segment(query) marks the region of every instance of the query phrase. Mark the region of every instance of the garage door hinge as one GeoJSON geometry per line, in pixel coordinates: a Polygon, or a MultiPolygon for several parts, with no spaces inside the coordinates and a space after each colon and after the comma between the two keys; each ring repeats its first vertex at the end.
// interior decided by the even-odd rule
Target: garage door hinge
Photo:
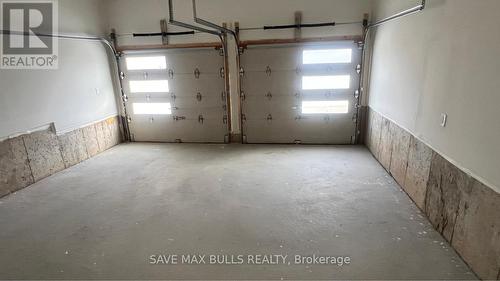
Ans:
{"type": "Polygon", "coordinates": [[[223,124],[227,125],[228,123],[228,117],[229,116],[225,115],[223,117],[223,124]]]}
{"type": "Polygon", "coordinates": [[[120,79],[123,80],[124,80],[126,76],[124,72],[120,72],[120,79]]]}
{"type": "Polygon", "coordinates": [[[246,115],[244,114],[241,115],[242,121],[242,122],[246,122],[247,120],[246,115]]]}
{"type": "Polygon", "coordinates": [[[204,115],[199,115],[198,120],[198,121],[200,124],[204,124],[204,120],[205,120],[203,116],[204,115]]]}
{"type": "Polygon", "coordinates": [[[226,101],[226,92],[224,91],[221,92],[221,97],[222,101],[226,101]]]}
{"type": "Polygon", "coordinates": [[[296,70],[295,69],[297,75],[301,75],[302,71],[300,67],[297,67],[296,70]]]}
{"type": "Polygon", "coordinates": [[[171,95],[171,99],[174,100],[176,100],[176,96],[173,92],[171,95]]]}
{"type": "Polygon", "coordinates": [[[202,101],[202,97],[203,98],[201,93],[199,91],[196,96],[197,101],[200,102],[202,101]]]}
{"type": "Polygon", "coordinates": [[[225,78],[225,69],[222,67],[221,66],[219,73],[220,73],[220,77],[223,78],[225,78]]]}
{"type": "Polygon", "coordinates": [[[362,41],[357,42],[358,45],[358,49],[360,49],[360,50],[364,48],[364,42],[362,41]]]}
{"type": "Polygon", "coordinates": [[[186,117],[184,116],[174,116],[173,119],[175,121],[186,120],[186,117]]]}
{"type": "Polygon", "coordinates": [[[355,99],[359,99],[360,97],[360,91],[358,90],[356,90],[354,94],[355,99]]]}
{"type": "Polygon", "coordinates": [[[224,49],[222,48],[219,49],[219,54],[220,56],[224,56],[224,49]]]}
{"type": "Polygon", "coordinates": [[[272,68],[271,70],[270,66],[267,66],[266,69],[266,74],[269,76],[271,76],[272,72],[272,68]]]}
{"type": "Polygon", "coordinates": [[[271,92],[268,92],[266,95],[266,97],[269,99],[267,100],[272,100],[273,96],[271,92]]]}
{"type": "Polygon", "coordinates": [[[246,94],[243,92],[241,92],[240,96],[242,101],[245,101],[246,99],[246,94]]]}
{"type": "Polygon", "coordinates": [[[132,118],[129,116],[127,116],[127,121],[128,123],[132,123],[132,118]]]}
{"type": "Polygon", "coordinates": [[[358,118],[358,114],[356,113],[354,114],[352,119],[354,123],[357,123],[358,118]]]}
{"type": "Polygon", "coordinates": [[[268,114],[267,119],[266,120],[270,122],[271,120],[272,122],[273,118],[272,114],[268,114]]]}
{"type": "Polygon", "coordinates": [[[245,74],[245,71],[243,67],[241,67],[239,73],[242,78],[245,74]]]}
{"type": "Polygon", "coordinates": [[[197,67],[194,71],[194,75],[196,79],[199,79],[200,77],[201,72],[200,71],[197,67]]]}
{"type": "Polygon", "coordinates": [[[361,72],[361,70],[362,68],[360,64],[358,64],[356,68],[356,71],[359,75],[361,72]]]}
{"type": "Polygon", "coordinates": [[[172,79],[174,78],[174,71],[171,69],[169,69],[168,74],[169,78],[172,79]]]}

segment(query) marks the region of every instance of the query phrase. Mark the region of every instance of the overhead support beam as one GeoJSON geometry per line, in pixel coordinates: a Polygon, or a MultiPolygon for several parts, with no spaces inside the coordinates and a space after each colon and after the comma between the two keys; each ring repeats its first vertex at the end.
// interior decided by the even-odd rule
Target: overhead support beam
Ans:
{"type": "Polygon", "coordinates": [[[146,45],[137,45],[121,46],[117,47],[117,51],[121,52],[132,51],[146,51],[150,50],[173,49],[183,49],[206,48],[211,48],[220,49],[223,47],[221,42],[209,42],[207,43],[190,43],[172,44],[162,45],[164,44],[146,45]]]}
{"type": "Polygon", "coordinates": [[[324,42],[347,41],[354,41],[358,42],[362,40],[362,36],[357,35],[355,36],[343,36],[321,37],[302,38],[294,39],[296,38],[290,39],[269,39],[253,40],[241,41],[239,45],[243,48],[253,45],[268,45],[291,44],[295,44],[318,43],[324,42]]]}

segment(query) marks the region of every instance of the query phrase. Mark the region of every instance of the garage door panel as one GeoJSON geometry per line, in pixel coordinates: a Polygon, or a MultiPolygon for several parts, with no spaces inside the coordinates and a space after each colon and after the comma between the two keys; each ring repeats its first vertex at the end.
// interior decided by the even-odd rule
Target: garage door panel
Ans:
{"type": "Polygon", "coordinates": [[[273,73],[280,70],[294,70],[301,64],[301,57],[297,56],[297,52],[298,48],[250,48],[244,52],[242,57],[241,62],[245,67],[245,72],[266,72],[267,67],[269,67],[273,73]]]}
{"type": "Polygon", "coordinates": [[[133,81],[140,80],[138,81],[151,80],[169,80],[168,72],[164,70],[160,71],[144,70],[142,71],[138,71],[130,72],[126,75],[129,81],[133,81]]]}
{"type": "Polygon", "coordinates": [[[171,116],[164,116],[166,117],[158,116],[153,117],[134,117],[133,121],[129,125],[130,129],[132,133],[133,141],[160,142],[175,142],[175,137],[174,131],[172,127],[173,121],[171,116]]]}
{"type": "Polygon", "coordinates": [[[147,100],[148,99],[152,100],[157,99],[168,99],[170,102],[171,98],[171,94],[169,93],[129,93],[128,96],[130,101],[141,99],[147,100]]]}
{"type": "Polygon", "coordinates": [[[277,97],[275,96],[270,100],[260,97],[248,98],[242,102],[242,106],[245,107],[245,113],[252,113],[255,109],[257,113],[268,109],[287,110],[285,111],[295,110],[299,107],[301,103],[301,99],[284,97],[277,97]]]}
{"type": "Polygon", "coordinates": [[[205,120],[202,124],[196,120],[188,119],[186,120],[175,121],[173,126],[176,133],[176,141],[186,142],[205,143],[223,143],[224,141],[225,130],[221,129],[219,124],[219,120],[211,119],[205,120]]]}
{"type": "Polygon", "coordinates": [[[242,89],[245,94],[251,95],[265,95],[270,92],[273,93],[284,94],[289,93],[293,95],[300,90],[301,86],[301,81],[297,78],[299,77],[295,71],[291,71],[287,72],[281,72],[275,73],[270,76],[265,73],[255,72],[250,73],[246,73],[242,81],[242,89]]]}
{"type": "Polygon", "coordinates": [[[251,144],[266,143],[294,143],[296,134],[295,132],[296,128],[288,119],[274,120],[270,122],[262,122],[262,120],[256,119],[251,119],[244,122],[245,132],[248,132],[246,142],[251,144]]]}
{"type": "Polygon", "coordinates": [[[180,117],[184,117],[189,120],[193,120],[198,121],[200,116],[204,119],[207,120],[216,120],[220,121],[219,127],[223,123],[224,119],[224,115],[220,112],[219,108],[209,108],[189,109],[185,109],[181,108],[177,109],[174,108],[172,111],[174,116],[180,117]]]}
{"type": "Polygon", "coordinates": [[[245,113],[246,118],[255,118],[258,116],[262,118],[267,118],[270,113],[274,117],[281,117],[285,116],[290,117],[296,117],[300,112],[300,102],[294,103],[279,104],[278,102],[274,103],[267,102],[263,103],[256,102],[253,107],[251,103],[244,104],[246,108],[245,113]]]}
{"type": "Polygon", "coordinates": [[[355,122],[350,118],[325,116],[323,117],[309,118],[307,117],[299,121],[297,130],[301,143],[308,144],[350,144],[352,141],[351,137],[352,133],[352,127],[350,123],[354,123],[355,122]]]}
{"type": "Polygon", "coordinates": [[[198,101],[195,96],[185,97],[177,97],[173,99],[173,106],[180,109],[191,110],[201,110],[199,109],[215,110],[219,112],[225,108],[225,105],[221,105],[221,101],[219,97],[209,96],[204,96],[202,101],[198,101]]]}
{"type": "Polygon", "coordinates": [[[174,76],[180,74],[194,74],[194,70],[198,69],[202,75],[204,73],[211,74],[218,74],[220,70],[224,65],[223,56],[220,55],[219,51],[212,49],[197,49],[195,50],[173,50],[168,52],[167,61],[167,69],[172,69],[174,72],[174,76]]]}
{"type": "Polygon", "coordinates": [[[345,91],[338,92],[334,91],[330,92],[320,91],[311,91],[303,92],[300,97],[300,101],[306,100],[331,101],[346,100],[351,100],[355,103],[354,93],[349,92],[352,90],[347,90],[345,91]]]}
{"type": "MultiPolygon", "coordinates": [[[[147,115],[139,115],[135,114],[134,109],[134,104],[140,103],[141,104],[149,104],[162,103],[166,103],[170,104],[171,107],[173,105],[171,98],[167,96],[168,97],[151,97],[149,98],[146,96],[150,94],[146,94],[145,96],[140,96],[130,97],[127,103],[127,111],[131,114],[133,118],[137,118],[145,116],[149,116],[147,115]]],[[[164,117],[163,115],[159,115],[159,116],[164,117]]]]}
{"type": "Polygon", "coordinates": [[[124,83],[124,90],[129,97],[126,107],[131,121],[129,126],[134,141],[177,142],[214,142],[223,143],[226,137],[228,129],[226,120],[227,112],[227,101],[224,93],[225,81],[221,76],[220,71],[224,64],[224,59],[217,50],[197,49],[193,50],[168,50],[140,54],[134,53],[132,57],[150,59],[154,57],[165,57],[164,69],[158,70],[134,70],[128,71],[124,83]],[[138,104],[140,109],[136,113],[134,104],[138,104]]]}
{"type": "Polygon", "coordinates": [[[358,101],[356,95],[359,85],[359,77],[357,65],[360,60],[360,51],[353,42],[341,42],[332,44],[320,44],[316,46],[293,46],[276,48],[270,47],[253,48],[248,50],[243,54],[242,65],[245,71],[242,83],[244,98],[242,109],[245,119],[243,133],[248,143],[293,143],[297,141],[309,144],[344,144],[351,143],[356,129],[356,110],[358,101]],[[345,48],[341,52],[348,54],[344,57],[327,56],[326,60],[346,61],[341,63],[326,63],[322,58],[306,57],[305,50],[320,50],[322,54],[339,48],[345,48]],[[306,62],[312,64],[302,64],[306,62]]]}
{"type": "Polygon", "coordinates": [[[207,75],[201,75],[198,79],[193,76],[195,75],[178,75],[169,81],[170,92],[174,93],[176,95],[184,95],[193,94],[195,95],[199,92],[211,95],[220,95],[224,90],[224,79],[219,76],[219,74],[211,74],[207,75]]]}
{"type": "Polygon", "coordinates": [[[338,65],[324,64],[326,65],[320,64],[322,65],[305,65],[299,66],[297,71],[301,74],[314,75],[342,75],[348,73],[354,75],[356,72],[356,66],[351,64],[344,64],[338,65]]]}

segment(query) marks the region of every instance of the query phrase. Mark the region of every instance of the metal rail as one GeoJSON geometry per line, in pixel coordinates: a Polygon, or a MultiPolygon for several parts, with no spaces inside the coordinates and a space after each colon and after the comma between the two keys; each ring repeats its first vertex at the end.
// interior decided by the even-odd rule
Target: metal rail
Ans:
{"type": "Polygon", "coordinates": [[[220,37],[222,33],[213,30],[207,29],[197,26],[182,22],[176,21],[174,17],[173,0],[169,0],[168,2],[169,10],[169,23],[173,25],[190,29],[196,30],[200,32],[206,33],[218,36],[220,37]]]}
{"type": "Polygon", "coordinates": [[[192,0],[193,12],[193,17],[195,22],[202,25],[216,29],[223,33],[229,33],[235,37],[236,38],[237,37],[236,33],[232,30],[216,24],[206,20],[202,19],[198,17],[197,16],[196,0],[192,0]]]}
{"type": "MultiPolygon", "coordinates": [[[[197,11],[196,0],[192,0],[193,12],[193,18],[196,23],[218,30],[221,34],[221,40],[223,43],[223,48],[225,59],[225,71],[226,75],[225,79],[226,81],[226,85],[228,116],[229,138],[229,142],[231,142],[232,125],[231,122],[232,109],[231,102],[229,74],[229,64],[227,35],[228,33],[232,35],[235,41],[237,60],[236,62],[238,71],[240,68],[240,60],[239,39],[238,34],[234,31],[223,26],[218,25],[209,21],[202,19],[197,16],[197,11]]],[[[240,85],[240,81],[238,81],[238,86],[237,92],[240,93],[241,92],[240,85]]],[[[237,79],[241,79],[239,75],[237,79]]]]}
{"type": "Polygon", "coordinates": [[[45,37],[63,39],[69,40],[88,41],[99,42],[106,46],[112,53],[115,59],[114,59],[116,70],[115,74],[118,79],[119,83],[120,99],[122,102],[122,111],[126,117],[121,116],[120,121],[122,126],[123,134],[125,141],[130,141],[130,132],[128,127],[127,118],[127,111],[125,106],[125,102],[127,98],[123,90],[123,86],[121,76],[121,70],[119,61],[120,57],[120,54],[109,40],[103,37],[93,36],[72,35],[68,34],[60,34],[38,33],[33,33],[16,31],[6,30],[0,30],[0,34],[5,35],[11,35],[32,36],[45,37]]]}
{"type": "Polygon", "coordinates": [[[390,21],[409,15],[419,12],[425,9],[426,4],[426,0],[422,0],[421,4],[409,9],[403,11],[380,20],[370,24],[367,26],[367,30],[372,28],[383,24],[390,21]]]}
{"type": "Polygon", "coordinates": [[[38,33],[34,33],[34,34],[27,32],[14,31],[6,30],[0,30],[0,33],[4,35],[13,35],[30,36],[47,37],[51,38],[68,39],[76,40],[91,41],[98,41],[103,43],[104,44],[116,55],[117,53],[110,41],[103,37],[91,36],[70,35],[66,34],[58,34],[38,33]]]}
{"type": "MultiPolygon", "coordinates": [[[[400,18],[406,16],[417,13],[423,11],[426,7],[426,0],[421,0],[421,4],[409,9],[400,12],[395,14],[372,23],[369,23],[365,20],[363,23],[364,27],[363,44],[362,50],[361,67],[362,74],[360,78],[360,95],[359,100],[362,101],[364,95],[367,91],[365,78],[367,70],[368,72],[371,68],[371,60],[367,60],[366,55],[368,43],[368,37],[369,33],[372,28],[377,27],[386,23],[400,18]]],[[[358,120],[356,131],[356,140],[359,136],[361,128],[358,120]]],[[[361,107],[359,107],[357,113],[359,119],[361,111],[361,107]]]]}

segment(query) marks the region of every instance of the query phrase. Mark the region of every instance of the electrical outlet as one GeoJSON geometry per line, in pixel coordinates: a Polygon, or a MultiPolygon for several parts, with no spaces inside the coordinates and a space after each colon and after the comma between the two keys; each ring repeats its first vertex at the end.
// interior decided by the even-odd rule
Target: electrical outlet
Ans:
{"type": "Polygon", "coordinates": [[[442,113],[441,116],[441,127],[446,127],[448,119],[448,115],[446,113],[442,113]]]}

